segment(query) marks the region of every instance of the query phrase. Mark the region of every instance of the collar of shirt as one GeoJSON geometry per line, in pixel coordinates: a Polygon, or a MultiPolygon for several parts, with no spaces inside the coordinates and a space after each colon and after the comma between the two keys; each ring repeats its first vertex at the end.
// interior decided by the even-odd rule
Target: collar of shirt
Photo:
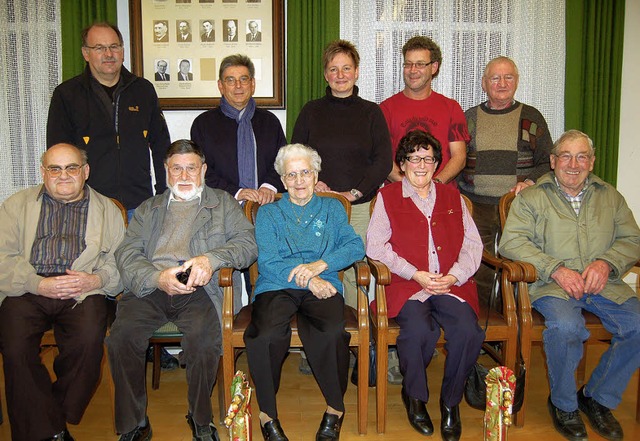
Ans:
{"type": "MultiPolygon", "coordinates": [[[[54,202],[62,204],[69,204],[61,201],[57,200],[47,192],[46,188],[43,184],[37,196],[37,200],[46,195],[47,198],[54,202]]],[[[77,203],[81,203],[89,199],[89,190],[86,182],[83,187],[83,194],[82,198],[77,201],[70,202],[70,204],[77,203]]]]}
{"type": "Polygon", "coordinates": [[[554,173],[554,180],[557,187],[559,191],[563,196],[570,204],[577,216],[580,210],[582,200],[589,184],[589,179],[587,178],[581,191],[575,196],[570,195],[565,192],[561,187],[559,182],[558,182],[557,178],[554,173]]]}
{"type": "Polygon", "coordinates": [[[435,187],[436,187],[435,183],[432,181],[426,198],[422,198],[417,192],[413,186],[411,185],[406,177],[403,177],[402,184],[402,189],[403,197],[407,198],[411,198],[416,205],[426,216],[431,214],[435,203],[436,193],[435,187]]]}

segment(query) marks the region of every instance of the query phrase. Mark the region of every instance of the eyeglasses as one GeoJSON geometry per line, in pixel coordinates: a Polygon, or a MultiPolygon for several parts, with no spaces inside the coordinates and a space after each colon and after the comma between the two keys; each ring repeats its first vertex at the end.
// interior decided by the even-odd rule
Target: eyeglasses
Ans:
{"type": "Polygon", "coordinates": [[[86,48],[94,51],[97,53],[102,54],[106,53],[107,49],[113,53],[118,53],[122,51],[123,49],[123,45],[119,44],[112,44],[108,46],[99,45],[91,46],[83,46],[86,48]]]}
{"type": "Polygon", "coordinates": [[[296,180],[299,175],[301,179],[305,180],[311,177],[315,172],[314,170],[304,169],[297,172],[290,172],[283,175],[284,179],[289,182],[292,182],[296,180]]]}
{"type": "Polygon", "coordinates": [[[82,165],[72,164],[64,167],[56,166],[50,166],[44,167],[51,177],[57,177],[61,176],[62,172],[66,171],[67,175],[75,177],[79,175],[84,164],[82,165]]]}
{"type": "Polygon", "coordinates": [[[238,83],[243,86],[245,86],[249,84],[251,80],[252,79],[248,76],[243,76],[239,78],[235,78],[230,76],[225,78],[224,77],[224,82],[227,86],[232,87],[236,86],[237,82],[238,83]]]}
{"type": "Polygon", "coordinates": [[[414,164],[418,164],[423,161],[427,164],[433,164],[437,161],[434,157],[430,156],[423,157],[417,156],[405,156],[405,159],[409,162],[414,164]]]}
{"type": "Polygon", "coordinates": [[[592,155],[588,154],[581,153],[576,155],[572,155],[568,153],[563,153],[559,155],[553,155],[557,157],[559,161],[563,163],[567,163],[571,162],[572,158],[575,158],[578,163],[583,164],[587,163],[592,157],[592,155]]]}
{"type": "Polygon", "coordinates": [[[490,77],[489,79],[490,83],[494,85],[499,83],[501,79],[508,83],[511,83],[515,81],[516,77],[515,75],[508,74],[503,76],[495,75],[490,77]]]}
{"type": "Polygon", "coordinates": [[[434,59],[433,61],[427,62],[422,61],[414,62],[404,62],[403,64],[403,68],[409,70],[410,70],[414,67],[419,70],[425,69],[428,66],[434,63],[435,61],[434,59]]]}
{"type": "Polygon", "coordinates": [[[184,170],[190,176],[197,176],[201,169],[201,166],[189,165],[185,167],[174,165],[168,168],[169,174],[174,177],[181,176],[184,170]]]}

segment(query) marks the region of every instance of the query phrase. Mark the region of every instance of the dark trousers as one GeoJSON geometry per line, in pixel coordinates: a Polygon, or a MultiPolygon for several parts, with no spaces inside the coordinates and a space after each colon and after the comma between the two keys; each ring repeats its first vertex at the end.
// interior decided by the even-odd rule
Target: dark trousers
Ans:
{"type": "Polygon", "coordinates": [[[484,337],[484,332],[477,323],[477,317],[471,307],[466,303],[448,295],[434,295],[424,302],[413,300],[407,301],[396,318],[400,328],[397,345],[400,368],[403,375],[403,387],[410,397],[419,399],[426,403],[429,399],[429,393],[426,369],[432,359],[435,347],[440,334],[440,327],[444,330],[446,356],[443,381],[441,389],[441,400],[448,406],[458,405],[463,396],[465,380],[478,357],[484,337]]]}
{"type": "Polygon", "coordinates": [[[290,346],[291,331],[290,320],[296,313],[299,335],[310,366],[327,404],[338,411],[344,411],[344,403],[343,399],[347,386],[350,335],[344,329],[344,300],[340,293],[328,299],[318,299],[308,290],[283,290],[262,293],[256,296],[253,306],[251,321],[244,334],[250,372],[254,382],[258,403],[261,411],[273,418],[277,418],[276,394],[279,388],[282,366],[290,346]]]}
{"type": "MultiPolygon", "coordinates": [[[[478,203],[474,202],[472,216],[482,240],[484,247],[490,254],[495,256],[497,253],[497,240],[499,240],[500,229],[499,206],[497,205],[478,203]]],[[[479,300],[481,304],[489,304],[490,297],[493,293],[494,297],[492,308],[498,311],[502,312],[502,301],[501,297],[497,296],[493,290],[494,285],[495,269],[482,262],[477,272],[474,277],[476,281],[477,285],[479,300]]]]}
{"type": "Polygon", "coordinates": [[[79,304],[74,300],[58,300],[28,293],[21,296],[6,298],[0,307],[0,348],[3,358],[7,405],[13,441],[31,441],[49,438],[65,429],[66,423],[79,424],[98,384],[103,356],[103,342],[106,330],[106,303],[103,295],[91,295],[79,304]],[[53,328],[59,354],[55,359],[53,367],[56,378],[52,385],[50,374],[40,359],[40,346],[43,333],[53,328]]]}
{"type": "Polygon", "coordinates": [[[215,308],[204,288],[198,288],[193,294],[169,296],[159,289],[140,299],[131,293],[125,293],[118,303],[116,319],[106,340],[110,365],[115,387],[115,409],[116,429],[118,433],[128,433],[145,422],[147,403],[145,373],[145,354],[149,339],[155,330],[169,321],[173,322],[183,334],[181,344],[187,369],[188,396],[189,410],[198,425],[207,425],[212,419],[211,395],[215,382],[221,350],[221,328],[215,308]]]}

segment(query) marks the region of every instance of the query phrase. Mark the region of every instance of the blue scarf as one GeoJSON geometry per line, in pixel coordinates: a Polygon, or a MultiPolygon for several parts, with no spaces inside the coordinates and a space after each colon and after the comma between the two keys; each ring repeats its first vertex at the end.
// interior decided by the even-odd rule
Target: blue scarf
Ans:
{"type": "Polygon", "coordinates": [[[235,120],[238,124],[237,135],[237,154],[239,178],[239,187],[244,188],[257,189],[256,164],[256,148],[254,135],[251,121],[254,115],[256,107],[256,101],[251,97],[247,105],[242,111],[235,108],[229,104],[222,95],[220,105],[220,109],[224,115],[235,120]]]}

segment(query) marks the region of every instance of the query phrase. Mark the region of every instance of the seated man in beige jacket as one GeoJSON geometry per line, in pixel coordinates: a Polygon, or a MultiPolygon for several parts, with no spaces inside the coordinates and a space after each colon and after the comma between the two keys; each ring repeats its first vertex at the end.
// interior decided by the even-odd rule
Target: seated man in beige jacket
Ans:
{"type": "Polygon", "coordinates": [[[116,295],[122,289],[113,254],[125,234],[124,222],[118,207],[108,198],[91,189],[85,182],[89,175],[86,152],[68,144],[57,144],[44,153],[40,167],[44,183],[18,192],[6,200],[0,208],[0,340],[3,359],[7,405],[13,440],[73,440],[67,429],[66,423],[78,424],[98,384],[107,322],[107,310],[105,295],[116,295]],[[50,375],[40,360],[40,343],[43,333],[53,328],[59,351],[54,363],[55,380],[52,384],[50,375]]]}

